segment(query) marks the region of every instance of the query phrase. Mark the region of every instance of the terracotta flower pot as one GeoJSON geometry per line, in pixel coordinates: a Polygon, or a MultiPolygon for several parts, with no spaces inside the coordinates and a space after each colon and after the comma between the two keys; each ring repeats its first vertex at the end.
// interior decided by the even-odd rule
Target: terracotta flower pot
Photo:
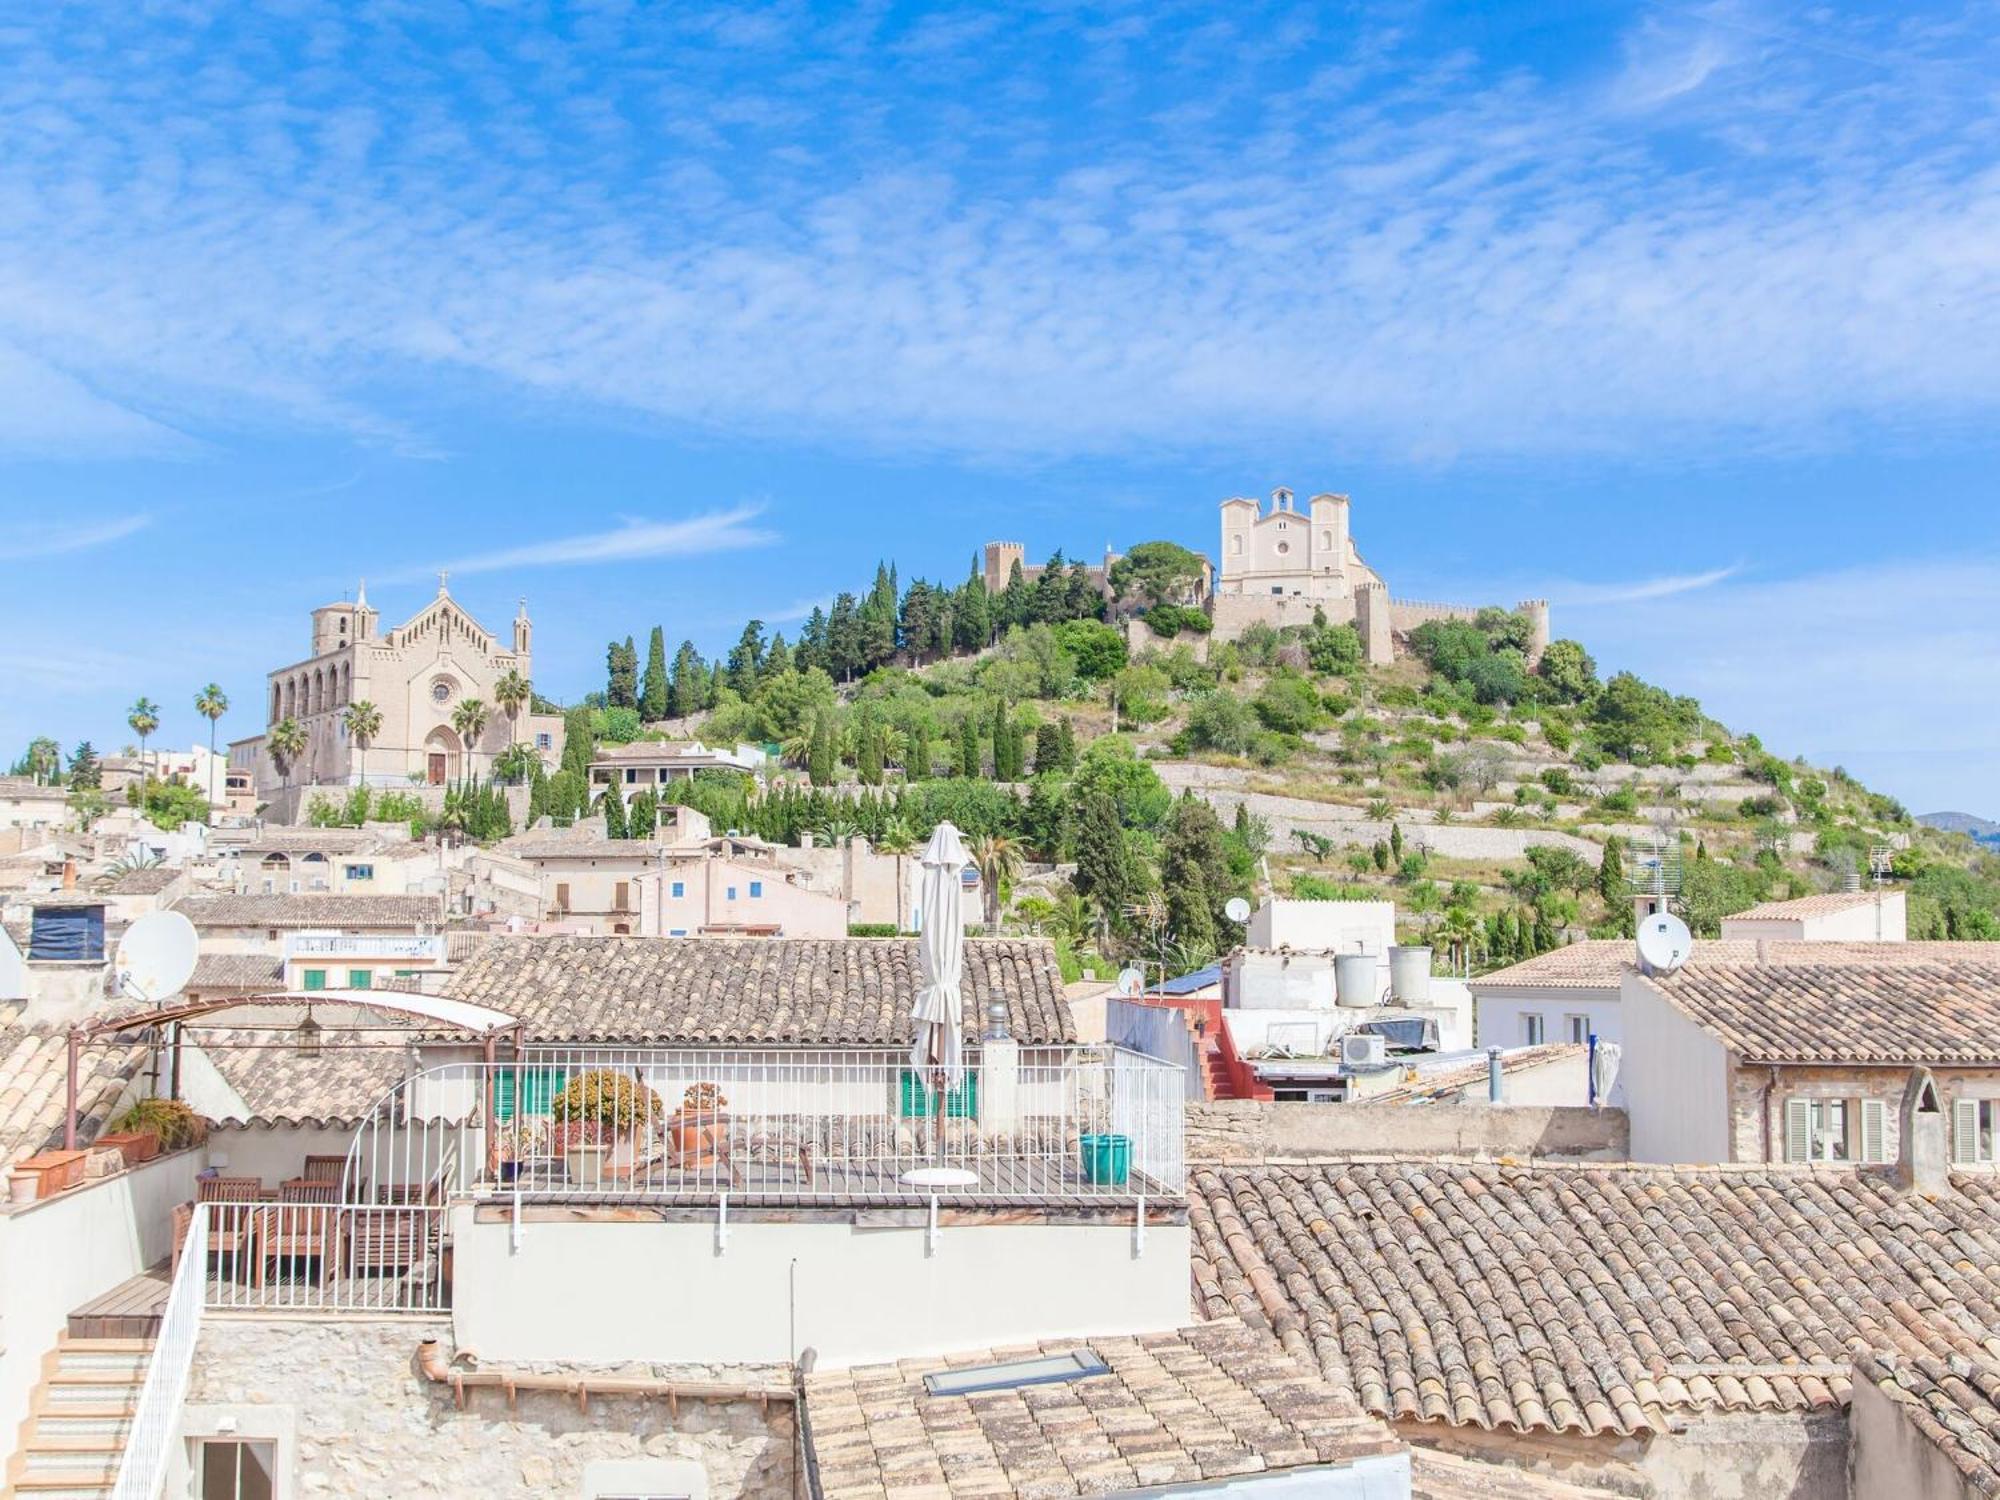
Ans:
{"type": "Polygon", "coordinates": [[[678,1165],[685,1167],[713,1166],[719,1159],[727,1127],[727,1116],[719,1112],[706,1110],[692,1111],[682,1108],[671,1117],[669,1123],[678,1165]]]}

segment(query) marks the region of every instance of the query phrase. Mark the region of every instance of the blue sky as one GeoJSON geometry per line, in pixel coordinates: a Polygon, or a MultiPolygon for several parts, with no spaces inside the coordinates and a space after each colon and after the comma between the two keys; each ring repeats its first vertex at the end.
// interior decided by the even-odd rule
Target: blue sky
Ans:
{"type": "Polygon", "coordinates": [[[717,647],[752,613],[787,624],[891,555],[909,575],[957,577],[989,536],[1077,554],[1163,535],[1213,550],[1218,500],[1279,485],[1350,492],[1363,553],[1409,597],[1555,600],[1557,627],[1793,752],[1841,762],[1912,803],[2000,814],[2000,526],[1993,507],[2000,464],[2000,16],[1990,7],[1711,5],[902,7],[162,3],[144,9],[0,6],[0,749],[38,732],[122,744],[124,708],[141,691],[164,703],[169,742],[203,737],[188,700],[211,677],[236,698],[224,735],[256,731],[262,671],[305,654],[306,610],[366,578],[386,618],[412,613],[451,565],[455,592],[495,629],[525,594],[538,622],[537,684],[561,697],[599,685],[604,640],[652,626],[717,647]]]}

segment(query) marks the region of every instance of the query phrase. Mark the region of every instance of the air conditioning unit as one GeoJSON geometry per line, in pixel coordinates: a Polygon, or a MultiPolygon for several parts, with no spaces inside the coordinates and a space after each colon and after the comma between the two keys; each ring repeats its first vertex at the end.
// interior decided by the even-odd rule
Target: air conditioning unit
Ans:
{"type": "Polygon", "coordinates": [[[1340,1060],[1344,1067],[1378,1067],[1387,1065],[1387,1037],[1372,1033],[1350,1033],[1340,1039],[1340,1060]]]}

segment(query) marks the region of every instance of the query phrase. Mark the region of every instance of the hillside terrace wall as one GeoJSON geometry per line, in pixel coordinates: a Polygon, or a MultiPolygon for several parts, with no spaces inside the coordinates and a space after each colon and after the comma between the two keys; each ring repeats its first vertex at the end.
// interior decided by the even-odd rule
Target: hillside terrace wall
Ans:
{"type": "Polygon", "coordinates": [[[1308,1160],[1372,1155],[1557,1156],[1615,1160],[1628,1156],[1628,1127],[1623,1110],[1565,1106],[1495,1106],[1487,1104],[1341,1105],[1225,1099],[1186,1106],[1186,1156],[1191,1162],[1244,1163],[1272,1160],[1308,1160]]]}

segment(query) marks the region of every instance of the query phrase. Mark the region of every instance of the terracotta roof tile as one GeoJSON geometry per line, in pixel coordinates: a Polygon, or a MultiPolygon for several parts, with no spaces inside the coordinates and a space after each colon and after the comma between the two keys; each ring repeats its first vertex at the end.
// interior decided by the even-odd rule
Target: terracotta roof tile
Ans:
{"type": "MultiPolygon", "coordinates": [[[[919,972],[916,941],[901,939],[761,939],[530,936],[496,938],[472,954],[446,986],[450,997],[501,1009],[525,1021],[530,1039],[709,1045],[759,1044],[905,1046],[914,1038],[909,1016],[919,972]]],[[[989,995],[1004,997],[1014,1038],[1030,1045],[1074,1042],[1075,1032],[1052,945],[1041,941],[969,938],[965,945],[964,1010],[967,1036],[976,1036],[989,995]]]]}
{"type": "MultiPolygon", "coordinates": [[[[1963,963],[2000,969],[2000,942],[1928,941],[1897,943],[1769,940],[1760,945],[1754,940],[1697,939],[1691,963],[1707,966],[1763,964],[1770,967],[1795,964],[1824,966],[1856,964],[1879,967],[1946,962],[1963,963]]],[[[1546,987],[1617,988],[1625,971],[1634,967],[1635,950],[1630,940],[1589,938],[1469,980],[1475,995],[1485,988],[1546,987]]]]}
{"type": "Polygon", "coordinates": [[[363,1033],[329,1032],[321,1053],[303,1057],[296,1050],[292,1031],[263,1028],[192,1028],[187,1033],[243,1102],[245,1122],[263,1124],[353,1126],[369,1116],[389,1091],[411,1071],[408,1050],[380,1028],[363,1033]]]}
{"type": "Polygon", "coordinates": [[[191,993],[205,996],[217,992],[238,991],[250,993],[281,988],[284,966],[279,958],[265,954],[199,954],[193,972],[184,988],[191,993]]]}
{"type": "Polygon", "coordinates": [[[1957,961],[1923,963],[1719,965],[1705,962],[1699,949],[1693,962],[1674,973],[1651,976],[1645,981],[1695,1022],[1723,1040],[1745,1061],[1928,1064],[2000,1062],[2000,967],[1957,961]]]}
{"type": "Polygon", "coordinates": [[[1268,1336],[1227,1320],[1167,1333],[1060,1341],[813,1374],[806,1381],[807,1415],[821,1492],[826,1495],[912,1495],[931,1485],[952,1496],[1070,1496],[1217,1480],[1239,1474],[1343,1462],[1401,1451],[1399,1440],[1311,1366],[1284,1353],[1268,1336]],[[931,1396],[923,1385],[924,1374],[1087,1348],[1109,1367],[1109,1373],[1084,1379],[956,1396],[931,1396]]]}
{"type": "Polygon", "coordinates": [[[403,930],[439,925],[444,917],[441,898],[434,895],[362,895],[319,893],[294,894],[237,894],[185,896],[173,906],[199,928],[244,926],[291,929],[326,927],[358,927],[403,930]]]}
{"type": "MultiPolygon", "coordinates": [[[[67,1040],[63,1028],[0,1024],[0,1166],[63,1143],[67,1073],[67,1040]]],[[[138,1043],[87,1044],[79,1053],[79,1141],[86,1143],[96,1138],[131,1091],[147,1058],[147,1049],[138,1043]]]]}
{"type": "Polygon", "coordinates": [[[1871,1381],[1894,1402],[1924,1439],[1935,1445],[1962,1475],[1971,1493],[2000,1497],[2000,1360],[1959,1354],[1947,1358],[1874,1351],[1856,1360],[1856,1379],[1871,1381]]]}
{"type": "Polygon", "coordinates": [[[1853,1356],[1882,1343],[1936,1357],[1976,1353],[2000,1322],[2000,1185],[1987,1173],[1954,1179],[1959,1191],[1933,1200],[1899,1194],[1887,1173],[1859,1171],[1393,1161],[1197,1169],[1189,1186],[1196,1309],[1266,1327],[1379,1416],[1513,1429],[1628,1434],[1657,1429],[1672,1414],[1705,1410],[1802,1410],[1845,1401],[1853,1356]]]}

